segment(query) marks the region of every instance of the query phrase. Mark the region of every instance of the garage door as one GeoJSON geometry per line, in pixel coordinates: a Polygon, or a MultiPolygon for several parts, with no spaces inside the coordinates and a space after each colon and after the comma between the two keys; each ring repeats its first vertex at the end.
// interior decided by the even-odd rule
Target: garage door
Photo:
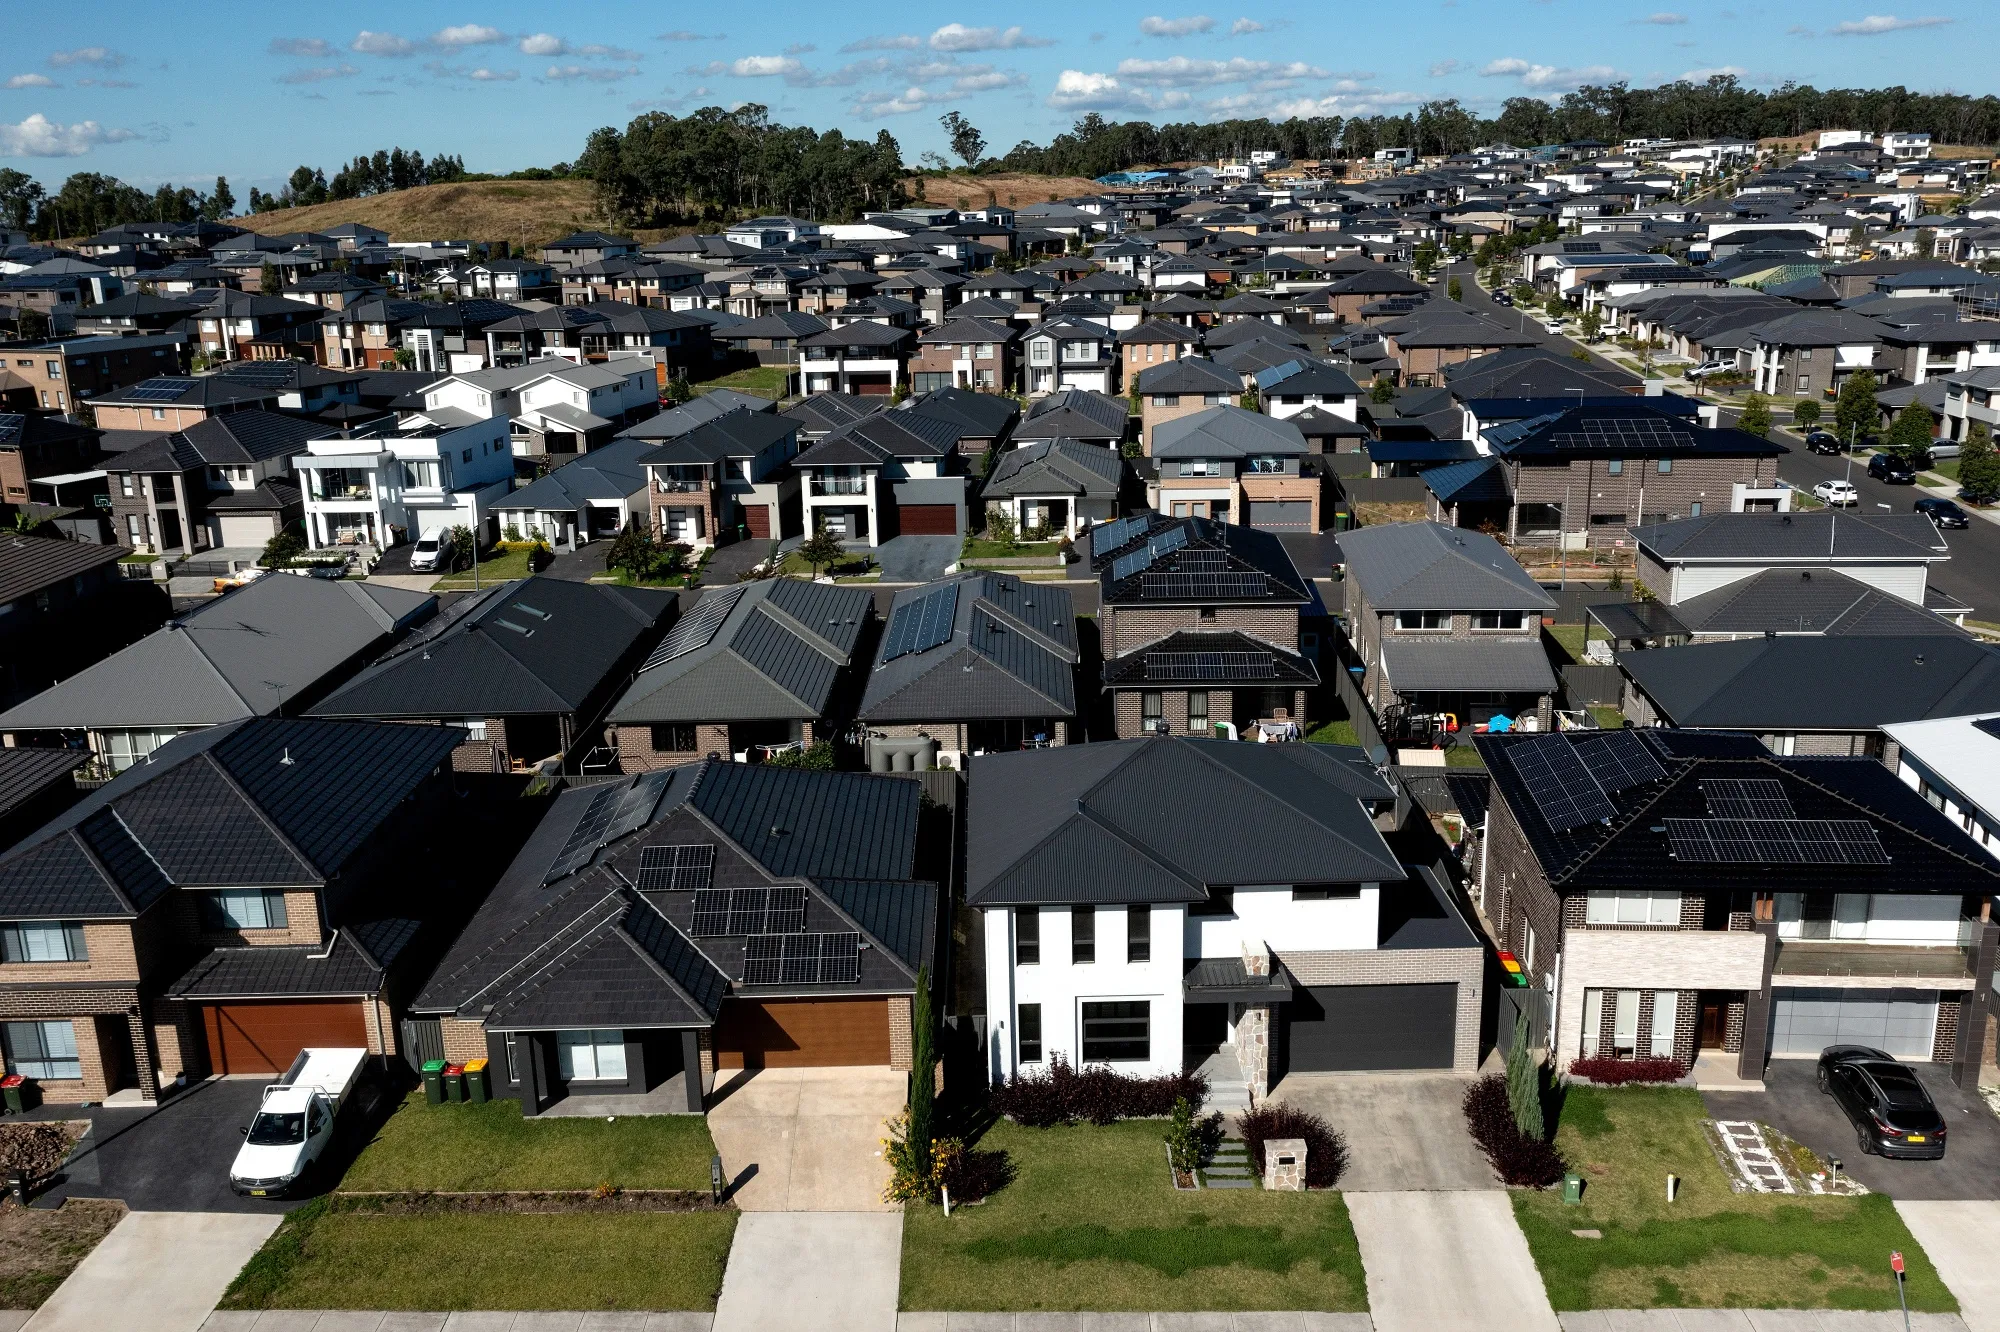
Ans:
{"type": "Polygon", "coordinates": [[[212,1074],[274,1074],[284,1072],[301,1048],[309,1046],[367,1047],[363,1005],[352,999],[286,1003],[280,1002],[208,1006],[202,1010],[212,1074]]]}
{"type": "Polygon", "coordinates": [[[1457,987],[1455,983],[1402,985],[1311,987],[1296,992],[1287,1007],[1286,1067],[1297,1072],[1443,1068],[1452,1067],[1456,1026],[1457,987]]]}
{"type": "Polygon", "coordinates": [[[1312,506],[1310,501],[1264,501],[1252,500],[1248,502],[1248,524],[1256,528],[1306,531],[1312,530],[1312,506]]]}
{"type": "Polygon", "coordinates": [[[958,535],[957,508],[952,505],[902,505],[898,510],[900,533],[912,535],[958,535]]]}
{"type": "Polygon", "coordinates": [[[272,520],[266,515],[218,515],[220,544],[229,547],[261,547],[268,543],[274,534],[272,520]]]}
{"type": "Polygon", "coordinates": [[[1858,1044],[1874,1047],[1900,1058],[1928,1060],[1932,1055],[1939,997],[1936,991],[1906,989],[1826,988],[1782,988],[1774,991],[1771,1054],[1818,1056],[1827,1045],[1858,1044]]]}
{"type": "Polygon", "coordinates": [[[731,1002],[725,1006],[717,1030],[718,1065],[723,1068],[766,1067],[886,1066],[891,1062],[887,1000],[868,1000],[731,1002]]]}
{"type": "Polygon", "coordinates": [[[744,521],[751,539],[768,540],[771,536],[771,510],[769,505],[759,505],[743,506],[744,521]]]}

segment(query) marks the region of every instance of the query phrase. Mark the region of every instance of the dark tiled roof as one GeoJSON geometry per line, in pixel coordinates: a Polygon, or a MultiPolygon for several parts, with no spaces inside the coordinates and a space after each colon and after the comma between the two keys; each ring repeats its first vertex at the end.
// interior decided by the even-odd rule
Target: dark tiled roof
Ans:
{"type": "Polygon", "coordinates": [[[1556,602],[1495,539],[1482,533],[1425,522],[1369,526],[1343,535],[1340,547],[1369,607],[1374,610],[1503,610],[1552,611],[1556,602]]]}
{"type": "Polygon", "coordinates": [[[0,536],[0,606],[114,562],[128,552],[126,548],[114,545],[96,545],[30,536],[0,536]]]}
{"type": "Polygon", "coordinates": [[[168,997],[196,1000],[372,995],[380,992],[385,971],[343,932],[323,957],[318,946],[264,946],[219,948],[208,953],[169,987],[168,997]]]}
{"type": "Polygon", "coordinates": [[[1315,665],[1306,658],[1235,631],[1180,631],[1104,663],[1103,677],[1106,687],[1188,687],[1193,684],[1211,688],[1292,686],[1310,688],[1321,683],[1315,665]],[[1192,653],[1232,653],[1229,664],[1217,666],[1217,673],[1192,679],[1168,657],[1192,653]]]}
{"type": "Polygon", "coordinates": [[[1958,633],[1953,623],[1921,607],[1831,569],[1783,569],[1770,569],[1676,604],[1671,613],[1686,629],[1702,635],[1801,634],[1899,636],[1958,633]]]}
{"type": "Polygon", "coordinates": [[[1140,605],[1208,604],[1269,602],[1275,604],[1310,603],[1315,597],[1275,533],[1197,518],[1174,518],[1150,512],[1143,515],[1148,525],[1114,548],[1097,549],[1102,526],[1091,529],[1090,563],[1100,582],[1100,594],[1105,604],[1140,605]],[[1183,588],[1163,580],[1170,574],[1250,574],[1262,579],[1222,591],[1208,584],[1183,588]],[[1180,546],[1164,550],[1146,567],[1118,578],[1117,557],[1153,546],[1158,549],[1173,540],[1176,527],[1186,534],[1180,546]]]}
{"type": "Polygon", "coordinates": [[[2000,652],[1962,635],[1943,633],[1925,637],[1801,636],[1768,637],[1621,653],[1618,664],[1673,726],[1762,731],[1866,731],[1888,723],[2000,710],[2000,652]]]}
{"type": "Polygon", "coordinates": [[[901,618],[918,614],[921,602],[945,585],[958,588],[950,636],[934,647],[878,661],[870,672],[859,716],[870,723],[947,721],[996,718],[1070,718],[1076,714],[1074,670],[1078,659],[1074,606],[1068,590],[999,573],[970,573],[896,593],[883,635],[886,644],[901,618]]]}
{"type": "Polygon", "coordinates": [[[1035,441],[1001,454],[987,478],[983,493],[990,497],[1005,497],[1065,494],[1110,498],[1117,496],[1126,466],[1121,454],[1102,445],[1067,439],[1035,441]]]}

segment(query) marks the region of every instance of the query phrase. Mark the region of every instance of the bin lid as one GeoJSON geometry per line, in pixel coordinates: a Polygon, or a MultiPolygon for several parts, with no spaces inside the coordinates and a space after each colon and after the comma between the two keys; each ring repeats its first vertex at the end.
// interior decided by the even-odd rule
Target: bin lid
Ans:
{"type": "Polygon", "coordinates": [[[479,1071],[485,1071],[489,1065],[489,1061],[486,1057],[467,1061],[464,1065],[464,1070],[468,1072],[479,1071]]]}
{"type": "Polygon", "coordinates": [[[0,1088],[17,1088],[24,1085],[26,1080],[24,1075],[17,1073],[13,1073],[0,1078],[0,1088]]]}
{"type": "Polygon", "coordinates": [[[460,1076],[464,1071],[464,1065],[457,1063],[448,1063],[443,1066],[443,1071],[446,1076],[460,1076]]]}
{"type": "Polygon", "coordinates": [[[439,1059],[427,1061],[422,1065],[422,1071],[426,1073],[441,1072],[446,1068],[446,1064],[444,1060],[439,1059]]]}

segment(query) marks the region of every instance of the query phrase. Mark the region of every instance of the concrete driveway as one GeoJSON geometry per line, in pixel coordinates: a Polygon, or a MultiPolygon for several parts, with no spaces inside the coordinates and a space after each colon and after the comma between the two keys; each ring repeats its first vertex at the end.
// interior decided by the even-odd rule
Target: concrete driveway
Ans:
{"type": "Polygon", "coordinates": [[[2000,1202],[1936,1201],[1898,1201],[1897,1210],[1960,1304],[1962,1316],[1970,1332],[2000,1332],[2000,1267],[1993,1262],[1993,1255],[2000,1250],[2000,1202]]]}
{"type": "Polygon", "coordinates": [[[746,1211],[883,1212],[898,1210],[880,1199],[890,1174],[880,1151],[886,1123],[905,1103],[907,1074],[890,1068],[753,1069],[720,1075],[707,1120],[738,1207],[746,1211]]]}
{"type": "Polygon", "coordinates": [[[1348,1194],[1347,1202],[1367,1276],[1369,1304],[1375,1332],[1558,1332],[1558,1324],[1505,1190],[1348,1194]]]}
{"type": "Polygon", "coordinates": [[[899,1292],[902,1215],[818,1212],[809,1214],[752,1213],[739,1219],[713,1323],[713,1332],[895,1332],[899,1292]]]}
{"type": "Polygon", "coordinates": [[[880,582],[885,583],[923,583],[942,577],[947,567],[958,559],[962,550],[962,538],[955,536],[927,536],[903,535],[892,538],[873,551],[880,568],[880,582]]]}
{"type": "Polygon", "coordinates": [[[146,1329],[150,1332],[197,1332],[236,1274],[278,1226],[279,1216],[137,1211],[127,1214],[25,1325],[25,1332],[105,1332],[109,1329],[146,1329]]]}
{"type": "Polygon", "coordinates": [[[1857,1151],[1855,1129],[1831,1097],[1818,1092],[1814,1059],[1774,1059],[1767,1065],[1764,1093],[1703,1092],[1704,1104],[1714,1118],[1762,1120],[1821,1154],[1840,1157],[1844,1170],[1867,1187],[1900,1200],[2000,1200],[2000,1122],[1977,1095],[1962,1092],[1950,1082],[1948,1067],[1923,1063],[1911,1064],[1945,1119],[1949,1132],[1946,1158],[1937,1162],[1893,1161],[1857,1151]]]}
{"type": "Polygon", "coordinates": [[[1484,1157],[1468,1136],[1460,1106],[1468,1079],[1452,1074],[1406,1073],[1323,1073],[1286,1075],[1274,1090],[1271,1100],[1297,1106],[1325,1119],[1348,1139],[1350,1163],[1338,1186],[1345,1193],[1426,1190],[1491,1190],[1498,1184],[1484,1157]]]}

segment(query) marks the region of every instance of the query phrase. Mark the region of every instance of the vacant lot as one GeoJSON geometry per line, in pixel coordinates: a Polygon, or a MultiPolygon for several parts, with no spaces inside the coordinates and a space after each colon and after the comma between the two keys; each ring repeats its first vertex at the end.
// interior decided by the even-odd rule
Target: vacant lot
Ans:
{"type": "MultiPolygon", "coordinates": [[[[428,185],[361,198],[256,214],[253,220],[258,232],[271,235],[324,229],[344,223],[359,223],[388,231],[392,240],[467,239],[477,241],[506,240],[518,247],[534,248],[578,229],[608,227],[607,222],[596,213],[590,181],[573,179],[540,181],[488,181],[428,185]]],[[[657,239],[675,232],[641,232],[642,239],[657,239]]]]}
{"type": "Polygon", "coordinates": [[[127,1213],[124,1204],[112,1200],[71,1199],[55,1210],[24,1209],[8,1201],[0,1202],[0,1311],[38,1308],[127,1213]]]}
{"type": "Polygon", "coordinates": [[[905,182],[906,190],[913,202],[921,201],[931,206],[975,209],[987,206],[990,201],[1010,208],[1085,195],[1100,195],[1104,189],[1089,178],[1036,175],[1025,173],[1002,172],[989,175],[952,174],[940,177],[913,177],[905,182]]]}
{"type": "Polygon", "coordinates": [[[901,1307],[916,1310],[1066,1311],[1303,1309],[1355,1312],[1366,1308],[1365,1281],[1344,1201],[1337,1192],[1269,1193],[1259,1190],[1175,1192],[1168,1177],[1160,1122],[1033,1129],[1002,1122],[987,1133],[976,1149],[1007,1151],[1017,1176],[982,1205],[957,1209],[949,1221],[938,1208],[913,1205],[905,1213],[901,1307]]]}
{"type": "Polygon", "coordinates": [[[1665,1307],[1896,1309],[1897,1293],[1888,1268],[1888,1253],[1899,1249],[1907,1258],[1909,1306],[1919,1311],[1948,1312],[1958,1307],[1885,1195],[1845,1198],[1733,1193],[1701,1130],[1704,1109],[1699,1094],[1689,1089],[1603,1089],[1576,1087],[1569,1090],[1562,1109],[1556,1145],[1586,1181],[1583,1204],[1565,1206],[1556,1191],[1516,1192],[1517,1216],[1556,1310],[1665,1307]],[[1671,1172],[1683,1180],[1676,1203],[1665,1201],[1665,1178],[1671,1172]],[[1597,1230],[1602,1238],[1578,1237],[1575,1230],[1597,1230]]]}

